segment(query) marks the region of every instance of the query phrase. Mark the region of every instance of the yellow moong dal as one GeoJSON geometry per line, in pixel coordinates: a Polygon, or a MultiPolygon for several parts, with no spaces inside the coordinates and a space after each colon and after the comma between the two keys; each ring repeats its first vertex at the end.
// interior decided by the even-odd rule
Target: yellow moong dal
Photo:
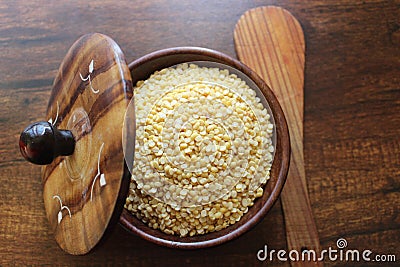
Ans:
{"type": "Polygon", "coordinates": [[[172,68],[163,69],[152,74],[150,78],[144,81],[139,81],[134,89],[136,118],[136,132],[135,155],[129,194],[124,207],[150,227],[167,233],[182,236],[192,236],[220,230],[238,221],[254,203],[254,199],[263,195],[263,185],[267,182],[273,158],[274,148],[272,141],[273,125],[270,120],[270,116],[253,89],[242,80],[227,70],[203,67],[185,63],[172,68]]]}

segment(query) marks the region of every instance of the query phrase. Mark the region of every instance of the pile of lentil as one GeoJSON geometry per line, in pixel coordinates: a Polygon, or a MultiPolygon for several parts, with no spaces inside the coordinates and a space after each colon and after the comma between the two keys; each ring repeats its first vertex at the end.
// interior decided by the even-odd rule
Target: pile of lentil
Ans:
{"type": "Polygon", "coordinates": [[[225,69],[201,67],[197,65],[184,63],[172,68],[168,68],[157,71],[144,81],[139,81],[134,89],[136,117],[136,133],[135,156],[129,193],[124,207],[149,226],[167,233],[182,236],[191,236],[220,230],[238,221],[263,193],[263,186],[267,182],[273,158],[274,148],[272,141],[273,124],[267,111],[254,91],[242,80],[225,69]]]}

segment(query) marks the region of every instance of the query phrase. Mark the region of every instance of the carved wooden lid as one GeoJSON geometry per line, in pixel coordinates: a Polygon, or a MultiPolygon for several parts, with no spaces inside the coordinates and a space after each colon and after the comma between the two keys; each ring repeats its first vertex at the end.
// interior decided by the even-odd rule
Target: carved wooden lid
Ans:
{"type": "MultiPolygon", "coordinates": [[[[55,234],[55,239],[62,249],[71,254],[84,254],[90,251],[101,239],[109,227],[118,220],[123,208],[126,192],[129,187],[129,173],[124,162],[123,133],[134,138],[134,109],[130,108],[132,122],[126,121],[130,125],[129,129],[124,128],[125,113],[132,97],[132,81],[130,72],[120,48],[113,40],[104,35],[95,33],[85,35],[75,42],[68,52],[62,63],[55,79],[48,106],[46,119],[55,128],[69,130],[75,139],[75,148],[72,155],[55,158],[50,164],[43,167],[42,174],[44,193],[44,201],[48,219],[55,234]]],[[[128,152],[133,165],[133,143],[128,152]]]]}

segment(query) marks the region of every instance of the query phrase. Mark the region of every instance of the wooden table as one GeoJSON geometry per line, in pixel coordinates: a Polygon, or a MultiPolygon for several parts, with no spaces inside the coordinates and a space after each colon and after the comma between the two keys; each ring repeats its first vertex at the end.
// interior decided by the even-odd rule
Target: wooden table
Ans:
{"type": "MultiPolygon", "coordinates": [[[[309,192],[322,249],[335,248],[338,238],[346,239],[349,249],[370,250],[375,254],[394,254],[400,262],[400,114],[400,1],[199,1],[155,0],[150,1],[32,1],[0,1],[0,128],[4,130],[0,139],[0,265],[92,265],[173,266],[247,266],[268,264],[258,260],[255,254],[266,245],[272,250],[286,249],[285,231],[281,204],[278,202],[264,220],[250,232],[231,242],[215,248],[193,251],[180,251],[157,246],[132,235],[119,226],[105,242],[88,255],[79,257],[66,254],[56,244],[45,215],[40,178],[40,168],[24,161],[19,153],[18,144],[19,134],[28,123],[43,120],[53,80],[62,59],[73,42],[84,33],[101,32],[110,36],[120,45],[128,61],[162,48],[191,45],[211,48],[235,57],[233,30],[236,22],[246,10],[258,6],[275,4],[286,8],[299,20],[304,29],[306,44],[304,147],[305,167],[309,192]]],[[[348,265],[350,262],[325,260],[325,265],[348,265]]],[[[282,262],[275,258],[272,264],[288,266],[290,262],[282,262]]],[[[388,263],[370,262],[371,266],[388,266],[388,263]]]]}

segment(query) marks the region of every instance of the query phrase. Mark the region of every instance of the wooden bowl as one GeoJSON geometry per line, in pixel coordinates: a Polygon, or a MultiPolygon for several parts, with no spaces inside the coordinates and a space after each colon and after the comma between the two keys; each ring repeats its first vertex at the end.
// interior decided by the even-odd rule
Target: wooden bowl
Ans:
{"type": "Polygon", "coordinates": [[[131,232],[151,242],[168,247],[184,249],[194,249],[215,246],[231,240],[238,237],[252,228],[263,219],[278,198],[280,194],[286,179],[289,164],[290,154],[290,146],[288,128],[283,112],[275,96],[271,90],[259,76],[245,65],[234,59],[224,54],[209,49],[193,47],[176,47],[157,51],[142,57],[129,64],[129,68],[132,75],[133,84],[140,80],[145,80],[154,72],[180,63],[194,61],[208,61],[220,63],[230,66],[246,74],[258,87],[264,95],[271,109],[275,121],[276,129],[276,150],[269,179],[264,187],[264,192],[263,196],[255,200],[254,204],[249,210],[238,222],[219,231],[191,237],[182,237],[170,235],[158,230],[153,229],[149,227],[125,209],[124,209],[120,218],[121,224],[131,232]]]}

